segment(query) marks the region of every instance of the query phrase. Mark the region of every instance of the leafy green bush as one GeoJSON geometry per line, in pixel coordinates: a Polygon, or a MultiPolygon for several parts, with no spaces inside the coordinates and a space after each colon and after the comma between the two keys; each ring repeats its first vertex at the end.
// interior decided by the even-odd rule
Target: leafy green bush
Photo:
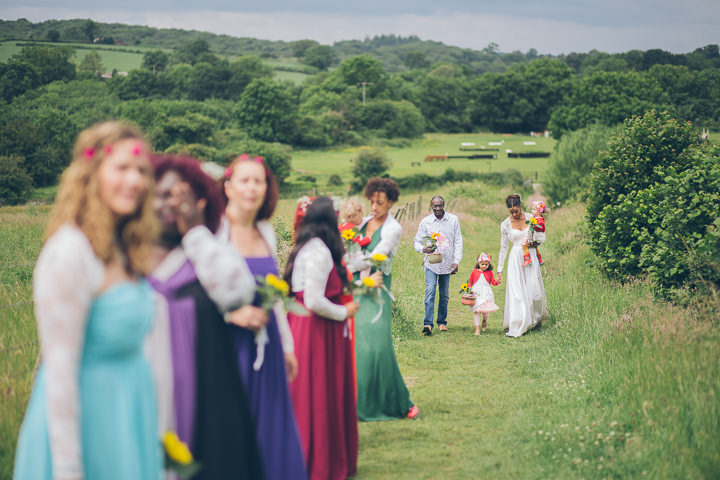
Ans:
{"type": "Polygon", "coordinates": [[[24,203],[29,199],[32,194],[33,188],[32,179],[28,173],[22,168],[23,158],[16,156],[0,156],[0,205],[16,205],[24,203]]]}
{"type": "Polygon", "coordinates": [[[352,169],[352,173],[355,179],[351,186],[352,191],[357,192],[363,189],[368,180],[373,177],[384,175],[389,169],[391,165],[391,161],[381,148],[361,148],[358,153],[357,157],[352,160],[353,165],[352,169]]]}
{"type": "Polygon", "coordinates": [[[657,221],[651,215],[652,195],[645,191],[656,184],[663,183],[669,172],[681,173],[692,165],[691,147],[699,138],[691,124],[678,122],[666,112],[660,113],[650,111],[644,115],[626,120],[621,132],[611,138],[607,151],[603,153],[597,163],[592,177],[588,205],[589,234],[593,251],[598,255],[600,267],[611,276],[623,279],[641,272],[640,257],[643,245],[640,236],[645,231],[651,231],[652,224],[657,221]]]}
{"type": "Polygon", "coordinates": [[[634,275],[648,275],[656,295],[676,301],[684,301],[708,286],[716,288],[720,285],[720,271],[717,260],[720,250],[716,231],[720,209],[720,147],[698,144],[699,137],[690,124],[682,124],[664,114],[649,112],[645,116],[628,119],[620,133],[611,140],[610,147],[598,163],[592,182],[588,211],[591,246],[597,255],[600,268],[611,276],[624,281],[634,275]]]}
{"type": "Polygon", "coordinates": [[[612,128],[598,124],[565,134],[556,145],[554,154],[549,161],[547,179],[544,183],[543,189],[553,203],[558,202],[564,203],[569,200],[575,199],[586,200],[591,172],[602,150],[607,147],[608,141],[614,132],[612,128]]]}
{"type": "Polygon", "coordinates": [[[650,206],[654,223],[640,236],[643,243],[640,266],[649,274],[659,295],[670,299],[682,299],[686,292],[691,292],[710,284],[720,287],[720,273],[717,269],[719,251],[716,232],[712,226],[718,220],[720,211],[720,147],[715,147],[699,149],[693,154],[693,166],[681,173],[669,172],[664,182],[648,190],[653,199],[650,206]]]}
{"type": "Polygon", "coordinates": [[[332,174],[328,179],[327,185],[332,186],[339,186],[343,185],[343,181],[339,174],[332,174]]]}

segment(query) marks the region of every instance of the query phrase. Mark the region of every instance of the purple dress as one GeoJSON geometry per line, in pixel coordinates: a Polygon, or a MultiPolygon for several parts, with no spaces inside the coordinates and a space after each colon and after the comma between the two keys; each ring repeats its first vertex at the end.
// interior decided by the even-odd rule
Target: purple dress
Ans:
{"type": "Polygon", "coordinates": [[[179,438],[188,444],[196,460],[202,464],[201,470],[194,478],[198,480],[224,478],[264,479],[249,400],[236,365],[230,326],[224,322],[222,316],[199,282],[192,264],[187,261],[163,281],[150,276],[149,281],[157,291],[166,298],[168,306],[173,374],[173,394],[176,428],[179,438]]]}
{"type": "MultiPolygon", "coordinates": [[[[307,475],[294,414],[289,394],[283,350],[278,326],[274,315],[271,311],[267,329],[269,341],[265,346],[264,361],[258,372],[253,369],[257,351],[254,332],[240,327],[232,326],[241,378],[250,398],[250,402],[257,429],[257,437],[265,475],[268,480],[306,479],[307,475]]],[[[267,273],[277,274],[277,268],[273,257],[253,257],[245,259],[252,275],[264,277],[267,273]]]]}

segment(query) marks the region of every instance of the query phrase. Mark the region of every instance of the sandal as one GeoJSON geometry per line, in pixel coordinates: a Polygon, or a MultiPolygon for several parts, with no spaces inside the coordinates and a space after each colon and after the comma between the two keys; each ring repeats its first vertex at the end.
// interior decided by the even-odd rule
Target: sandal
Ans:
{"type": "Polygon", "coordinates": [[[424,326],[422,330],[422,333],[426,336],[431,336],[432,334],[432,327],[426,326],[424,326]]]}

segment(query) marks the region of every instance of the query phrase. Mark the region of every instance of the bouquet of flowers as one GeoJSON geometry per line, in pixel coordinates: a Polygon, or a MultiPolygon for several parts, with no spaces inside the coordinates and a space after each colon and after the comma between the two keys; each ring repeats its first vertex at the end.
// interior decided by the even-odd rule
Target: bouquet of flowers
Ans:
{"type": "MultiPolygon", "coordinates": [[[[256,276],[257,284],[256,291],[260,301],[260,308],[269,312],[274,308],[276,304],[281,303],[286,311],[304,316],[309,314],[308,310],[294,299],[289,297],[289,285],[283,280],[272,274],[268,274],[264,277],[260,276],[256,276]]],[[[261,367],[264,361],[264,354],[265,346],[269,341],[267,329],[264,327],[255,334],[256,352],[256,359],[253,365],[254,370],[258,371],[261,367]]]]}
{"type": "Polygon", "coordinates": [[[396,299],[384,284],[378,286],[376,281],[371,277],[366,277],[353,282],[352,290],[353,296],[358,297],[362,295],[368,295],[372,297],[374,301],[380,305],[380,309],[376,315],[371,321],[371,323],[375,323],[381,316],[383,311],[384,305],[380,291],[381,288],[386,292],[392,301],[396,299]]]}
{"type": "Polygon", "coordinates": [[[265,276],[256,276],[257,284],[256,290],[260,301],[260,307],[269,312],[277,302],[281,302],[286,311],[301,315],[307,315],[308,313],[304,306],[300,304],[293,298],[289,298],[290,289],[288,283],[273,274],[268,274],[265,276]]]}
{"type": "Polygon", "coordinates": [[[432,253],[427,254],[428,262],[431,263],[442,263],[442,255],[441,251],[445,249],[449,245],[449,241],[445,236],[438,232],[436,232],[422,238],[426,241],[426,245],[432,248],[432,253]]]}
{"type": "Polygon", "coordinates": [[[345,243],[346,249],[349,253],[357,252],[371,243],[371,237],[364,237],[355,225],[350,223],[344,223],[338,227],[345,243]]]}
{"type": "Polygon", "coordinates": [[[533,243],[534,241],[535,226],[537,225],[537,220],[534,216],[524,222],[528,225],[528,239],[530,243],[533,243]]]}
{"type": "Polygon", "coordinates": [[[186,479],[192,478],[200,470],[201,466],[200,462],[195,462],[191,453],[187,445],[180,440],[175,432],[169,431],[163,435],[162,443],[164,454],[164,458],[165,468],[175,473],[179,478],[186,479]]]}

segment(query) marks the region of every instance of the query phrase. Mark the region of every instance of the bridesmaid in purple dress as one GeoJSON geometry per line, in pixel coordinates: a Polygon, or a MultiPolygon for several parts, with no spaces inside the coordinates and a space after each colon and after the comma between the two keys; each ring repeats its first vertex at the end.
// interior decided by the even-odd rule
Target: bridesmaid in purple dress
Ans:
{"type": "Polygon", "coordinates": [[[222,201],[219,190],[213,180],[203,173],[197,160],[186,157],[166,156],[155,160],[156,187],[154,204],[162,226],[160,241],[155,252],[157,265],[148,279],[157,292],[167,298],[172,365],[173,400],[175,429],[180,439],[186,443],[202,466],[196,479],[233,478],[262,479],[263,475],[249,400],[238,371],[231,334],[232,326],[225,323],[221,312],[253,301],[255,281],[242,258],[231,246],[214,237],[212,233],[217,230],[222,212],[222,201]]]}
{"type": "MultiPolygon", "coordinates": [[[[275,308],[268,312],[265,323],[255,321],[250,317],[260,309],[256,306],[246,306],[226,316],[235,325],[233,334],[241,377],[249,395],[257,430],[257,437],[265,474],[268,480],[303,479],[307,477],[299,436],[287,384],[296,376],[297,368],[292,337],[283,308],[275,308]]],[[[274,210],[278,197],[277,183],[261,157],[251,157],[245,154],[234,160],[226,172],[225,193],[228,200],[226,216],[218,236],[229,241],[244,257],[251,272],[256,276],[278,273],[275,257],[276,245],[273,227],[268,221],[274,210]]]]}

